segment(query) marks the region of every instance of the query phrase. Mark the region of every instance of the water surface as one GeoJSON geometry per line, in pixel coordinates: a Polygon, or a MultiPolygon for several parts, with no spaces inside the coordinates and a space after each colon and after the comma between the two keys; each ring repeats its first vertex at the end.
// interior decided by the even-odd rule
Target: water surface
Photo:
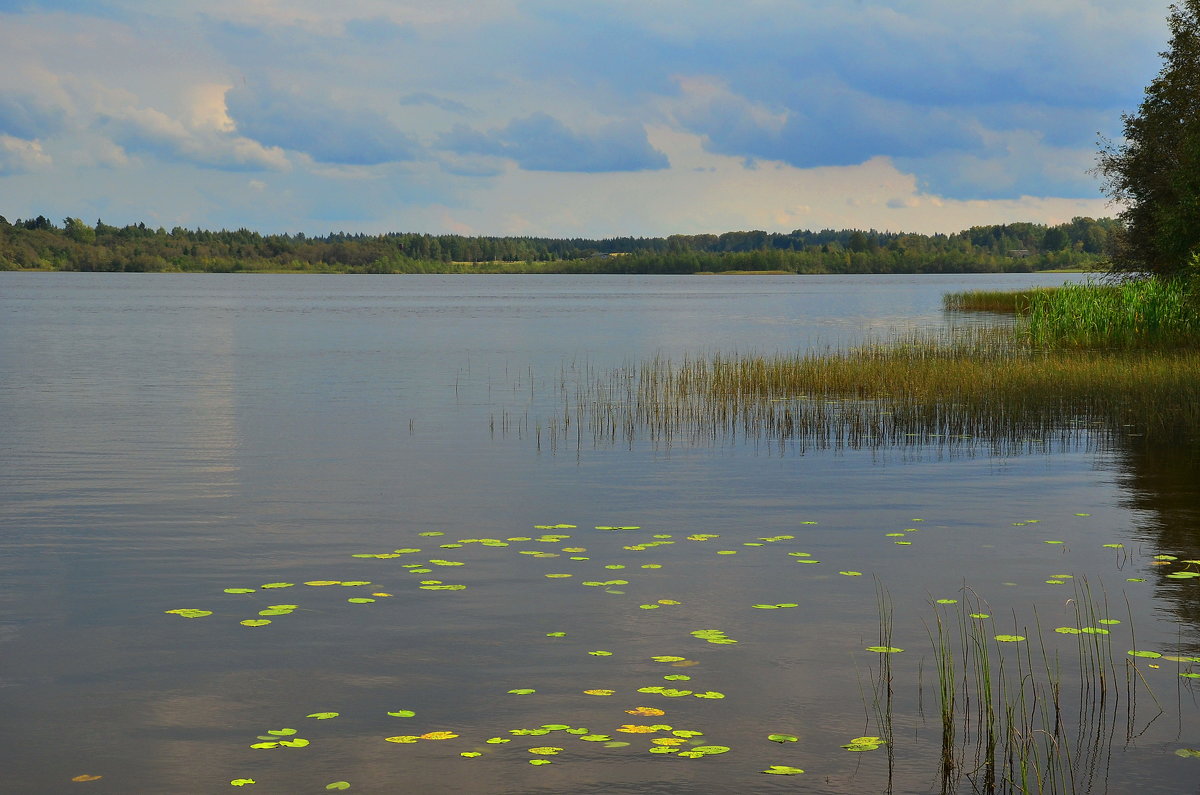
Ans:
{"type": "MultiPolygon", "coordinates": [[[[1152,556],[1199,557],[1195,449],[1030,449],[1001,457],[922,444],[882,450],[790,450],[749,440],[694,446],[548,444],[538,436],[557,408],[561,384],[656,357],[837,348],[904,330],[980,322],[940,310],[944,291],[1062,283],[1064,275],[774,277],[121,275],[1,273],[0,286],[0,710],[0,791],[220,792],[237,778],[256,779],[249,792],[316,792],[341,779],[360,792],[717,792],[804,789],[828,792],[937,792],[939,729],[930,695],[932,601],[974,588],[1010,626],[1028,627],[1034,605],[1047,630],[1071,619],[1075,585],[1046,584],[1056,572],[1087,579],[1144,648],[1198,654],[1196,581],[1164,579],[1152,556]],[[879,665],[876,577],[895,603],[895,735],[891,754],[843,752],[849,738],[879,732],[866,691],[879,665]],[[691,760],[649,753],[647,736],[613,733],[620,724],[660,723],[697,731],[729,753],[691,760]],[[509,730],[549,724],[581,725],[632,744],[613,749],[563,734],[513,737],[509,730]],[[258,734],[288,726],[312,742],[308,748],[249,749],[258,734]],[[636,692],[682,671],[689,690],[723,692],[724,700],[636,692]],[[259,628],[238,623],[279,602],[301,607],[259,628]],[[465,539],[538,538],[549,531],[570,539],[441,548],[465,539]],[[458,738],[396,745],[384,737],[444,730],[458,738]],[[529,766],[528,746],[564,747],[549,766],[529,766]],[[722,628],[739,644],[708,645],[690,632],[722,628]],[[433,559],[462,563],[412,575],[402,564],[433,559]],[[774,763],[807,769],[798,779],[758,773],[774,763]],[[276,582],[298,585],[237,595],[222,590],[276,582]],[[469,586],[456,592],[419,589],[422,579],[469,586]],[[302,586],[318,580],[371,581],[371,586],[302,586]],[[214,611],[194,620],[163,612],[179,607],[214,611]],[[643,704],[667,714],[646,719],[624,712],[643,704]],[[391,560],[352,556],[421,548],[391,560]],[[774,731],[801,737],[785,746],[764,739],[774,731]],[[651,661],[653,655],[685,656],[686,667],[651,661]],[[775,611],[750,607],[763,602],[800,605],[775,611]],[[887,534],[912,530],[908,547],[887,534]],[[823,562],[798,566],[797,550],[823,562]],[[617,578],[628,586],[581,586],[617,578]]],[[[1167,716],[1156,721],[1143,692],[1135,733],[1122,722],[1089,774],[1093,791],[1189,792],[1200,762],[1174,753],[1200,744],[1192,683],[1174,662],[1142,670],[1167,716]]],[[[1126,633],[1112,640],[1119,657],[1134,643],[1126,633]]]]}

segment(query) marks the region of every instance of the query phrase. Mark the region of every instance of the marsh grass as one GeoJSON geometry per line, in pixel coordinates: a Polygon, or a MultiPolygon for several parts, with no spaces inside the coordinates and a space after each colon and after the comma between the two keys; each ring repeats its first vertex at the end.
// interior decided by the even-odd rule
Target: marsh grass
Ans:
{"type": "Polygon", "coordinates": [[[1150,349],[1200,346],[1200,292],[1195,284],[1184,280],[1147,279],[1110,285],[1067,285],[1052,291],[1034,291],[1029,294],[1023,329],[1031,345],[1057,348],[1150,349]]]}
{"type": "Polygon", "coordinates": [[[950,311],[981,311],[1021,315],[1023,332],[1029,344],[1039,347],[1105,348],[1144,348],[1194,346],[1200,344],[1200,286],[1187,280],[1144,279],[1110,284],[1087,283],[1013,291],[973,291],[947,294],[943,299],[943,307],[950,311]]]}
{"type": "Polygon", "coordinates": [[[1039,287],[1026,290],[981,290],[950,293],[943,296],[943,308],[948,311],[973,312],[987,312],[1013,314],[1028,311],[1034,294],[1049,293],[1061,288],[1039,287]]]}
{"type": "Polygon", "coordinates": [[[1074,447],[1081,442],[1102,444],[1138,434],[1149,440],[1186,438],[1200,428],[1200,409],[1193,397],[1200,392],[1200,350],[1183,348],[1118,350],[1046,349],[1030,346],[1018,332],[1008,329],[973,328],[935,335],[919,334],[844,351],[771,355],[719,355],[675,361],[660,359],[602,373],[587,372],[574,382],[563,378],[559,415],[547,428],[552,448],[560,444],[629,445],[644,437],[658,447],[728,443],[742,439],[828,448],[873,448],[931,444],[1004,453],[1074,447]]]}

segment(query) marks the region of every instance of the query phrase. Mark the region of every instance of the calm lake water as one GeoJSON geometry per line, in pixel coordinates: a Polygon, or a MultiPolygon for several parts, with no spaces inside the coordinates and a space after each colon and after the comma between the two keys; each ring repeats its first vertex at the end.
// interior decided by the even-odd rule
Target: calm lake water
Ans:
{"type": "MultiPolygon", "coordinates": [[[[1194,439],[1169,449],[1031,443],[1004,455],[932,442],[862,450],[780,446],[741,437],[704,444],[593,443],[586,433],[547,443],[563,386],[652,358],[838,348],[901,331],[982,322],[941,311],[943,292],[1063,283],[1065,275],[773,277],[124,275],[0,273],[0,792],[219,793],[243,778],[250,793],[309,793],[343,780],[357,793],[515,793],[940,792],[942,738],[933,632],[977,594],[991,615],[986,634],[1023,634],[1029,640],[999,650],[1010,670],[1060,657],[1065,704],[1063,745],[1079,792],[1196,792],[1200,761],[1176,753],[1200,747],[1197,663],[1176,658],[1200,654],[1200,579],[1170,578],[1200,556],[1200,471],[1194,439]],[[1079,638],[1052,629],[1076,624],[1076,608],[1089,592],[1110,628],[1112,696],[1079,698],[1079,638]],[[852,738],[883,734],[884,712],[872,695],[890,661],[889,744],[868,752],[842,749],[852,738]],[[880,587],[892,612],[890,656],[864,650],[880,643],[880,587]],[[308,747],[250,748],[262,737],[306,738],[308,747]],[[668,751],[716,746],[729,751],[690,759],[668,751]],[[715,628],[739,643],[708,643],[693,631],[715,628]],[[804,768],[797,777],[760,773],[774,764],[804,768]],[[386,742],[437,731],[457,737],[386,742]],[[1135,648],[1168,656],[1129,660],[1135,648]]],[[[980,786],[973,748],[960,763],[957,791],[980,786]]]]}

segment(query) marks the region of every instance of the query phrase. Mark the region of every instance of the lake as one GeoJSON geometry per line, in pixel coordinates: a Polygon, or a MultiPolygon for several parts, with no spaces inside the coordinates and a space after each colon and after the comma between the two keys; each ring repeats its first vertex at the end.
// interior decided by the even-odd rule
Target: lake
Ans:
{"type": "Polygon", "coordinates": [[[905,443],[831,446],[722,434],[706,439],[599,438],[563,409],[585,389],[650,359],[837,349],[907,331],[1004,321],[943,312],[944,292],[1060,284],[1077,276],[1018,274],[922,276],[347,276],[0,273],[0,792],[322,793],[331,785],[369,793],[631,793],[1007,791],[1014,737],[1028,735],[1025,787],[1056,791],[1192,793],[1200,774],[1200,720],[1196,696],[1200,643],[1200,535],[1200,463],[1194,438],[1171,447],[1029,439],[1003,449],[922,437],[905,443]],[[1011,709],[999,753],[973,731],[1000,720],[980,711],[980,676],[1011,709]],[[946,648],[956,649],[958,733],[947,737],[938,682],[946,648]]]}

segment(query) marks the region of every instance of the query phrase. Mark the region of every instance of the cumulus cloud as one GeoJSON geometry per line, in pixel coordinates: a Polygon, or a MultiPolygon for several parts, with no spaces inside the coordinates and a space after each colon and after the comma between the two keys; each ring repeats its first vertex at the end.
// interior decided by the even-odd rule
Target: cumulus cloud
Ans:
{"type": "Polygon", "coordinates": [[[438,141],[440,148],[459,154],[488,155],[513,159],[523,170],[597,173],[664,169],[670,165],[666,155],[652,146],[642,125],[632,120],[611,122],[581,132],[572,130],[557,119],[545,113],[537,112],[527,117],[510,121],[505,127],[483,132],[458,124],[438,141]]]}
{"type": "Polygon", "coordinates": [[[239,132],[264,144],[302,152],[321,162],[350,165],[369,165],[414,159],[418,152],[418,144],[384,116],[368,107],[340,107],[325,97],[303,95],[296,92],[274,90],[263,87],[242,86],[231,90],[225,96],[228,111],[239,132]]]}
{"type": "Polygon", "coordinates": [[[103,116],[98,127],[127,151],[146,153],[167,160],[179,160],[203,167],[231,171],[284,170],[290,167],[284,152],[276,147],[267,147],[256,141],[218,129],[192,127],[156,109],[141,107],[127,107],[103,116]]]}
{"type": "Polygon", "coordinates": [[[51,165],[52,159],[43,152],[41,144],[35,140],[28,140],[5,134],[0,133],[0,175],[24,173],[51,165]]]}

